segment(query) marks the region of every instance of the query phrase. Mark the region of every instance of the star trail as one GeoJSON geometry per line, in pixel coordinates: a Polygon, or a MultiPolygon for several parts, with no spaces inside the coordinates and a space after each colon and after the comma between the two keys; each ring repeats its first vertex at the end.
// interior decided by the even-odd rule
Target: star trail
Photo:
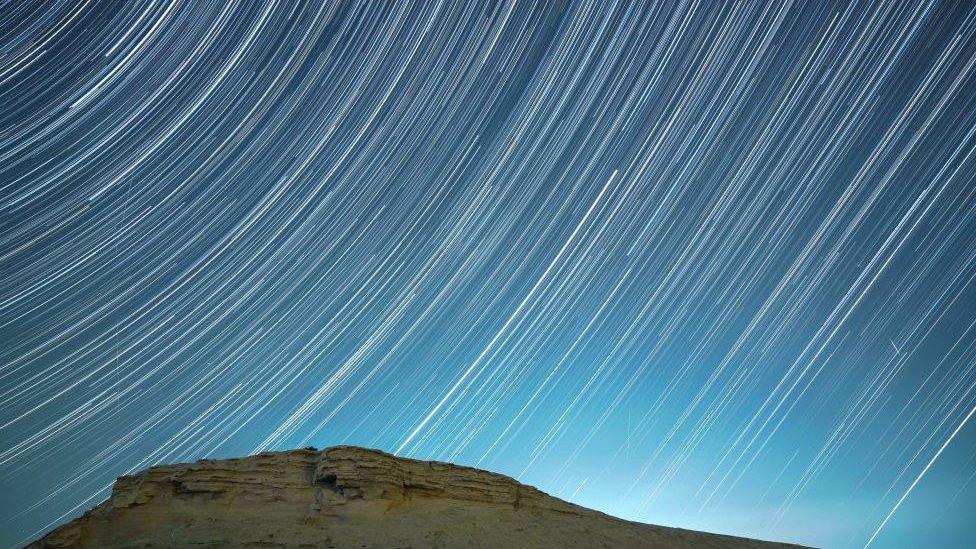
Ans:
{"type": "Polygon", "coordinates": [[[157,464],[312,445],[355,444],[497,470],[563,498],[632,520],[828,547],[970,547],[976,534],[976,91],[976,7],[967,1],[923,2],[370,2],[0,1],[0,546],[17,546],[105,499],[116,476],[157,464]]]}

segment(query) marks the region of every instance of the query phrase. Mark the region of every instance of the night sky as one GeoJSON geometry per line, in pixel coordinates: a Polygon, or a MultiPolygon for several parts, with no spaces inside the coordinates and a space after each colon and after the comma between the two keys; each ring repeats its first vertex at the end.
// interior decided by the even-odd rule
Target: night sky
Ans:
{"type": "Polygon", "coordinates": [[[157,464],[344,442],[499,471],[573,502],[638,521],[828,547],[973,547],[976,538],[976,359],[976,6],[969,2],[817,2],[383,3],[0,0],[0,547],[20,544],[106,499],[115,476],[157,464]]]}

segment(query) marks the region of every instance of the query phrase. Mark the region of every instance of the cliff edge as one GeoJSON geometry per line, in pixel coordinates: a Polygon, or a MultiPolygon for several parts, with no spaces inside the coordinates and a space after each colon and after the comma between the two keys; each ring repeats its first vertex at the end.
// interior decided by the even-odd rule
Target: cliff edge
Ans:
{"type": "Polygon", "coordinates": [[[502,475],[457,465],[400,458],[380,451],[344,446],[321,450],[307,449],[260,454],[250,457],[154,467],[117,480],[109,500],[28,546],[32,548],[247,547],[423,548],[428,547],[541,548],[545,547],[754,548],[798,547],[789,545],[629,522],[563,501],[502,475]]]}

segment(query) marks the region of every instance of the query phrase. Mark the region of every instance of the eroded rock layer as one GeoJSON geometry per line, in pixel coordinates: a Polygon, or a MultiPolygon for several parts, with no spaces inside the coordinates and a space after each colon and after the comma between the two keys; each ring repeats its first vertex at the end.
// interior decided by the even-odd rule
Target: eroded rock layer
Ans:
{"type": "Polygon", "coordinates": [[[117,480],[110,499],[78,519],[56,529],[29,547],[45,548],[200,547],[414,547],[536,547],[773,548],[787,545],[629,522],[562,501],[502,475],[456,465],[399,458],[374,450],[342,446],[320,450],[308,449],[262,454],[251,457],[155,467],[117,480]]]}

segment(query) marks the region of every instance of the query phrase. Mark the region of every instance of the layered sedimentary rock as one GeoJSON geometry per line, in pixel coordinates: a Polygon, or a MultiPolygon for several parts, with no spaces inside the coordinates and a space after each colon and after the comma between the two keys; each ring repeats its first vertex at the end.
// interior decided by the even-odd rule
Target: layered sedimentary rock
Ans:
{"type": "Polygon", "coordinates": [[[307,449],[263,454],[243,458],[154,467],[137,474],[118,478],[110,499],[79,518],[55,530],[30,546],[39,548],[200,547],[389,547],[403,548],[442,547],[650,547],[773,548],[787,545],[629,522],[562,501],[502,475],[451,464],[404,459],[374,450],[342,446],[321,450],[307,449]]]}

